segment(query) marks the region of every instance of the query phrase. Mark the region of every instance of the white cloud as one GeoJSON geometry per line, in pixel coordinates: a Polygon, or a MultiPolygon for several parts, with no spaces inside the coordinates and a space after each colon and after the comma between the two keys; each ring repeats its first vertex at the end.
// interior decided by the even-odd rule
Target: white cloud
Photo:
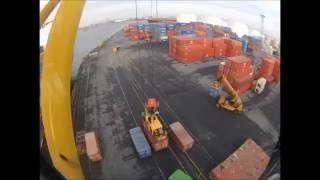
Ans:
{"type": "MultiPolygon", "coordinates": [[[[228,19],[246,24],[251,29],[260,29],[261,20],[259,15],[262,13],[266,16],[265,21],[265,32],[277,38],[280,38],[280,1],[199,1],[195,2],[189,1],[158,1],[158,13],[160,17],[176,16],[182,13],[194,14],[198,16],[210,16],[215,18],[228,19]]],[[[135,18],[135,1],[91,1],[87,0],[82,15],[79,26],[81,27],[109,20],[129,18],[135,18]]],[[[138,17],[147,17],[153,15],[154,17],[156,13],[155,6],[155,1],[153,1],[153,7],[151,10],[151,1],[138,1],[138,17]]],[[[40,0],[40,9],[42,9],[47,2],[47,0],[40,0]]],[[[49,16],[48,21],[52,20],[58,8],[56,7],[55,11],[49,16]]],[[[43,31],[47,32],[47,30],[41,30],[40,33],[43,31]]],[[[45,40],[41,41],[45,43],[45,40]]]]}

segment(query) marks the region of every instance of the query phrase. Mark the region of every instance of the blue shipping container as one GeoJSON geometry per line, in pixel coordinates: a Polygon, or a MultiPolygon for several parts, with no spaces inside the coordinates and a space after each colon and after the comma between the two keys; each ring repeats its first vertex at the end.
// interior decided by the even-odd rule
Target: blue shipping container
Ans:
{"type": "Polygon", "coordinates": [[[140,159],[147,157],[152,155],[150,146],[147,141],[147,140],[140,127],[136,127],[129,130],[130,135],[136,150],[138,154],[140,159]]]}
{"type": "Polygon", "coordinates": [[[227,33],[231,32],[231,28],[229,27],[222,27],[222,30],[226,33],[227,33]]]}
{"type": "Polygon", "coordinates": [[[221,93],[221,89],[216,89],[210,88],[209,91],[209,95],[216,99],[217,98],[219,97],[221,93]]]}

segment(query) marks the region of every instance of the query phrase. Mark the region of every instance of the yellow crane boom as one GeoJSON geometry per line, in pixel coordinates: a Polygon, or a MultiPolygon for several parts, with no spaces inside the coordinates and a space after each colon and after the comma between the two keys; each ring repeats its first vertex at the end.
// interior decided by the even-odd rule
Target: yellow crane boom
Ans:
{"type": "Polygon", "coordinates": [[[217,107],[221,107],[226,109],[230,111],[239,111],[239,112],[243,111],[243,107],[241,98],[239,94],[234,90],[232,86],[224,75],[219,79],[219,80],[213,83],[213,88],[217,89],[221,87],[222,85],[223,89],[233,98],[229,101],[225,99],[227,98],[222,94],[220,94],[217,105],[217,107]]]}
{"type": "MultiPolygon", "coordinates": [[[[71,70],[74,44],[79,22],[85,2],[84,0],[69,1],[62,0],[51,28],[46,48],[44,52],[44,58],[40,84],[40,98],[41,112],[45,135],[51,159],[56,169],[67,179],[84,179],[79,159],[76,148],[72,123],[71,111],[70,92],[71,70]]],[[[46,12],[41,12],[40,17],[40,27],[53,9],[56,1],[50,1],[48,7],[43,10],[46,12]]]]}

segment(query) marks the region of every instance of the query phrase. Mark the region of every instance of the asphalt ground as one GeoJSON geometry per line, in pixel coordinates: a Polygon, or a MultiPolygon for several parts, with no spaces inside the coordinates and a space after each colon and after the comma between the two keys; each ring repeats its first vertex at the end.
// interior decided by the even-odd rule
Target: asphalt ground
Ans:
{"type": "Polygon", "coordinates": [[[104,47],[95,50],[99,52],[98,58],[85,60],[81,65],[74,86],[72,94],[73,122],[75,130],[95,131],[99,137],[104,158],[101,162],[91,163],[85,155],[80,157],[85,175],[88,179],[166,179],[178,168],[183,170],[195,179],[208,179],[208,172],[225,159],[241,145],[247,138],[251,138],[265,150],[269,156],[273,151],[280,128],[280,100],[279,90],[266,90],[262,96],[251,95],[247,102],[247,107],[243,113],[228,112],[215,106],[216,102],[208,94],[206,82],[214,78],[219,60],[211,58],[205,61],[190,65],[181,64],[168,57],[167,46],[154,42],[143,42],[135,43],[125,39],[120,31],[104,42],[104,47]],[[160,119],[165,127],[174,122],[179,121],[196,141],[191,151],[184,153],[180,151],[171,140],[169,148],[159,152],[153,152],[153,156],[142,160],[138,159],[129,135],[129,129],[141,125],[143,106],[143,102],[149,97],[156,97],[160,102],[160,119]],[[120,52],[112,54],[112,47],[120,45],[120,52]]]}

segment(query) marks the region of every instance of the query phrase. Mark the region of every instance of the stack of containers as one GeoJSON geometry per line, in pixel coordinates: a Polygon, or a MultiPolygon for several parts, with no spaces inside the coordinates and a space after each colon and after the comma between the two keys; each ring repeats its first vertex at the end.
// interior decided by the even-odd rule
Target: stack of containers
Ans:
{"type": "Polygon", "coordinates": [[[244,35],[241,37],[242,47],[242,53],[246,54],[247,52],[249,41],[248,36],[244,35]]]}
{"type": "Polygon", "coordinates": [[[144,24],[144,35],[145,39],[149,40],[152,36],[152,31],[151,33],[152,28],[151,30],[151,24],[147,23],[148,24],[144,24]]]}
{"type": "Polygon", "coordinates": [[[273,81],[274,79],[273,73],[275,65],[276,59],[272,57],[263,57],[262,60],[261,64],[257,72],[257,78],[259,78],[264,77],[267,81],[268,83],[273,81]]]}
{"type": "Polygon", "coordinates": [[[280,65],[280,60],[278,59],[276,59],[273,72],[274,79],[275,83],[276,83],[280,82],[280,68],[281,70],[280,65]]]}
{"type": "Polygon", "coordinates": [[[213,37],[213,26],[209,24],[201,23],[193,23],[193,30],[198,37],[205,37],[209,38],[213,37]]]}
{"type": "Polygon", "coordinates": [[[189,23],[176,23],[175,25],[176,35],[177,35],[181,36],[179,35],[194,37],[196,36],[194,32],[192,31],[193,29],[193,25],[189,23]]]}
{"type": "MultiPolygon", "coordinates": [[[[252,81],[253,72],[253,68],[251,64],[251,59],[248,58],[243,56],[236,56],[234,57],[228,57],[225,62],[225,65],[221,65],[221,69],[223,69],[223,75],[225,75],[227,79],[235,90],[239,92],[240,94],[250,89],[252,81]]],[[[218,71],[217,77],[218,76],[222,77],[221,76],[221,72],[218,71]]]]}
{"type": "Polygon", "coordinates": [[[226,27],[222,26],[221,28],[223,32],[228,33],[232,32],[230,27],[226,27]]]}
{"type": "Polygon", "coordinates": [[[212,38],[204,38],[203,41],[203,53],[202,57],[205,58],[214,57],[214,53],[215,53],[213,46],[212,47],[213,42],[212,38]]]}
{"type": "Polygon", "coordinates": [[[227,45],[225,42],[225,38],[218,37],[220,38],[212,38],[212,46],[214,50],[214,57],[224,57],[226,55],[227,45]]]}
{"type": "Polygon", "coordinates": [[[241,52],[241,49],[242,45],[240,41],[238,41],[231,39],[225,39],[225,43],[227,44],[226,56],[229,57],[235,56],[239,56],[241,52]]]}
{"type": "Polygon", "coordinates": [[[237,34],[233,32],[231,32],[229,33],[230,39],[231,39],[239,41],[241,41],[241,40],[237,34]]]}
{"type": "Polygon", "coordinates": [[[175,59],[176,59],[176,44],[177,36],[169,36],[169,56],[175,59]]]}
{"type": "Polygon", "coordinates": [[[129,34],[129,39],[133,41],[138,41],[139,39],[139,33],[137,29],[137,24],[130,24],[129,26],[130,36],[129,34]]]}
{"type": "Polygon", "coordinates": [[[226,33],[221,29],[222,28],[216,25],[214,25],[212,29],[213,33],[213,37],[226,37],[226,33]]]}
{"type": "Polygon", "coordinates": [[[144,23],[136,22],[128,25],[128,27],[124,28],[124,33],[125,37],[126,37],[133,41],[136,41],[144,39],[150,39],[152,35],[151,29],[151,25],[148,23],[144,23]]]}
{"type": "Polygon", "coordinates": [[[168,38],[166,28],[166,24],[163,23],[159,23],[158,26],[158,33],[160,42],[167,42],[168,38]]]}
{"type": "Polygon", "coordinates": [[[183,63],[191,63],[202,60],[203,58],[203,49],[204,39],[202,38],[198,38],[183,36],[172,36],[169,41],[169,55],[179,61],[183,63]]]}
{"type": "Polygon", "coordinates": [[[176,35],[182,36],[195,37],[196,37],[196,34],[191,30],[185,30],[177,29],[176,31],[176,35]]]}
{"type": "Polygon", "coordinates": [[[144,25],[146,24],[138,23],[137,26],[137,30],[139,34],[139,39],[144,39],[144,25]]]}
{"type": "Polygon", "coordinates": [[[175,24],[173,23],[169,23],[166,25],[167,31],[168,40],[170,37],[171,36],[176,35],[175,28],[175,24]]]}

